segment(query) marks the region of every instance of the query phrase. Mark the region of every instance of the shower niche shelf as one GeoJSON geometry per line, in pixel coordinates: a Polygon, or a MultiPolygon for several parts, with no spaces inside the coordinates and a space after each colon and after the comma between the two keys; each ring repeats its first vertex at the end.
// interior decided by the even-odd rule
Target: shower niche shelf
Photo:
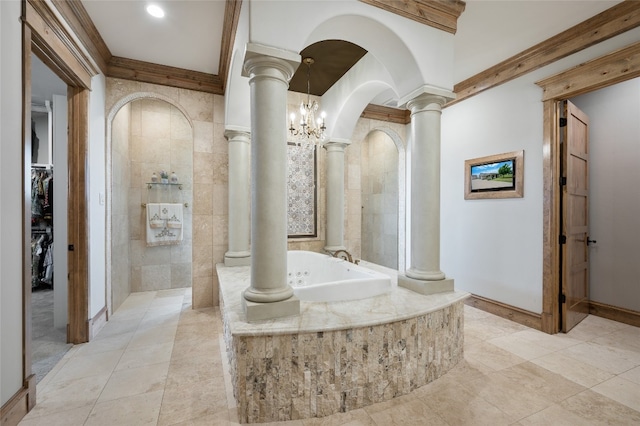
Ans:
{"type": "Polygon", "coordinates": [[[176,187],[180,190],[182,190],[182,184],[180,183],[172,183],[152,182],[147,182],[146,184],[148,189],[152,189],[154,186],[159,187],[176,187]]]}
{"type": "MultiPolygon", "coordinates": [[[[171,194],[174,192],[167,192],[166,190],[175,188],[179,190],[183,189],[183,183],[173,183],[169,182],[165,183],[159,182],[146,182],[145,184],[148,190],[154,189],[158,190],[162,189],[162,191],[157,193],[158,196],[158,193],[162,199],[168,195],[166,194],[171,194]],[[161,194],[165,194],[164,196],[161,194]]],[[[148,192],[147,197],[147,203],[142,203],[141,206],[146,209],[150,197],[148,192]]],[[[181,202],[185,208],[189,207],[189,204],[185,202],[181,202]]],[[[165,199],[165,200],[159,202],[171,202],[165,199]]],[[[179,197],[182,198],[182,195],[179,197]]],[[[171,195],[169,195],[172,199],[171,195]]]]}

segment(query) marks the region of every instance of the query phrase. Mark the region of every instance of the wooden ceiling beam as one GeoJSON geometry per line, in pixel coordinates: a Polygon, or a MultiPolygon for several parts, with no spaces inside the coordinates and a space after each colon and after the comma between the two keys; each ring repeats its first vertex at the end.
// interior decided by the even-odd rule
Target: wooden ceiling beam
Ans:
{"type": "Polygon", "coordinates": [[[400,109],[377,105],[373,104],[369,104],[361,114],[361,118],[365,118],[369,119],[401,124],[407,124],[411,122],[410,111],[405,109],[400,109]]]}
{"type": "Polygon", "coordinates": [[[585,21],[542,42],[455,85],[456,99],[450,102],[445,106],[451,105],[524,75],[593,45],[635,28],[640,24],[640,1],[626,0],[585,21]]]}
{"type": "Polygon", "coordinates": [[[224,93],[231,61],[237,28],[239,20],[242,3],[242,0],[226,0],[225,15],[223,23],[223,27],[221,45],[219,64],[218,76],[222,83],[222,90],[224,93]]]}
{"type": "Polygon", "coordinates": [[[162,85],[185,89],[194,90],[215,94],[224,95],[223,83],[217,75],[198,72],[180,68],[173,67],[113,56],[107,66],[107,76],[111,77],[162,85]]]}
{"type": "Polygon", "coordinates": [[[432,27],[451,33],[455,34],[457,30],[457,20],[464,10],[466,5],[464,1],[456,0],[359,0],[362,2],[432,27]]]}
{"type": "Polygon", "coordinates": [[[537,85],[543,88],[543,101],[561,99],[570,94],[571,97],[576,96],[618,83],[632,79],[640,76],[640,42],[638,42],[609,54],[581,64],[571,69],[536,82],[537,85]]]}

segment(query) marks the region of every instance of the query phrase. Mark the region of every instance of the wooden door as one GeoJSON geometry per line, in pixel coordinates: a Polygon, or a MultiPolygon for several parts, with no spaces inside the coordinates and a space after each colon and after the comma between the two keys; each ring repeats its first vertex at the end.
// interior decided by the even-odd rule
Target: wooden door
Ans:
{"type": "Polygon", "coordinates": [[[588,117],[574,105],[566,100],[563,104],[565,122],[561,124],[562,162],[562,230],[561,241],[562,245],[561,276],[562,282],[560,300],[562,324],[562,331],[566,333],[586,317],[589,311],[589,255],[588,248],[589,218],[588,214],[589,206],[589,180],[588,170],[589,150],[588,117]]]}

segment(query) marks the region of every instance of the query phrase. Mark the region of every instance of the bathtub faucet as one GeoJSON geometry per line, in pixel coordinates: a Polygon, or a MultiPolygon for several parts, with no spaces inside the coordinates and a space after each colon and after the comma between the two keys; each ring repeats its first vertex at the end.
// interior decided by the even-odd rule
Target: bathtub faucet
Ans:
{"type": "Polygon", "coordinates": [[[324,250],[333,257],[342,259],[346,260],[351,263],[358,264],[359,262],[358,260],[354,260],[352,256],[348,251],[343,249],[339,249],[338,251],[332,252],[328,250],[324,250]]]}

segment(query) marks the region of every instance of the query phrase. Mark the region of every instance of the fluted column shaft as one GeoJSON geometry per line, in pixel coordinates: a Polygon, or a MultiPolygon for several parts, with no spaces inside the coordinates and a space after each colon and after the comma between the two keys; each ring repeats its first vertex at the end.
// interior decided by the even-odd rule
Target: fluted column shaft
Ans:
{"type": "Polygon", "coordinates": [[[326,234],[325,249],[331,251],[344,250],[344,228],[345,192],[344,182],[345,172],[345,148],[351,143],[348,141],[331,141],[323,145],[327,152],[327,202],[326,234]]]}
{"type": "Polygon", "coordinates": [[[249,45],[245,56],[244,69],[250,83],[251,127],[252,142],[251,147],[251,277],[250,287],[245,290],[244,297],[249,302],[280,302],[293,296],[293,290],[287,283],[287,200],[286,196],[287,160],[287,130],[286,115],[288,83],[300,62],[299,55],[263,46],[249,45]]]}
{"type": "Polygon", "coordinates": [[[420,280],[443,280],[446,276],[440,269],[440,175],[441,109],[446,100],[441,96],[424,94],[410,101],[407,105],[411,112],[411,249],[410,268],[405,272],[408,277],[420,280]]]}
{"type": "Polygon", "coordinates": [[[250,264],[250,212],[249,208],[250,190],[250,132],[226,129],[225,136],[229,142],[228,151],[228,171],[229,175],[228,190],[228,250],[225,254],[225,266],[241,266],[250,264]]]}

